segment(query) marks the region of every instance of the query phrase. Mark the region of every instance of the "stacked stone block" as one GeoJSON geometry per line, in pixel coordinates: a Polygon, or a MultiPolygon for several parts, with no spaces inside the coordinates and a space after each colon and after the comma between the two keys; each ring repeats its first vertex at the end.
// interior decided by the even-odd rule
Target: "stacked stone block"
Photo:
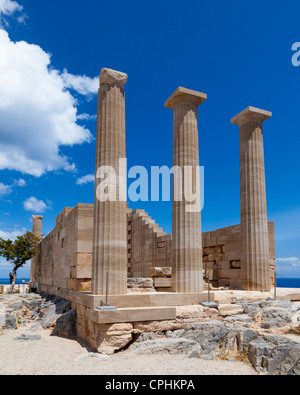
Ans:
{"type": "Polygon", "coordinates": [[[171,266],[171,258],[170,243],[171,238],[156,223],[144,210],[134,210],[133,212],[127,215],[128,221],[128,275],[131,277],[150,277],[150,267],[171,266]]]}

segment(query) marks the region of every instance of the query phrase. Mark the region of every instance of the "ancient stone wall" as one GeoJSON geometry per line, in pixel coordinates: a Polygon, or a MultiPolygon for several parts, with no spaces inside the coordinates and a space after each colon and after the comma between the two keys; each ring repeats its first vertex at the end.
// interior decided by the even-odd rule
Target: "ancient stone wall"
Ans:
{"type": "MultiPolygon", "coordinates": [[[[236,225],[209,232],[203,233],[203,264],[206,274],[209,274],[214,286],[229,286],[234,288],[241,289],[241,229],[240,225],[236,225]]],[[[269,259],[271,270],[271,276],[272,284],[275,285],[275,245],[274,222],[268,222],[269,242],[269,259]]]]}
{"type": "MultiPolygon", "coordinates": [[[[91,291],[93,226],[94,208],[92,204],[79,204],[74,208],[65,208],[61,214],[57,217],[56,226],[51,233],[46,236],[41,243],[41,253],[32,259],[31,283],[40,283],[39,290],[49,293],[53,293],[66,298],[69,291],[91,291]]],[[[151,272],[151,268],[171,268],[171,251],[172,235],[166,234],[144,210],[136,210],[132,212],[128,209],[128,278],[152,278],[157,291],[171,291],[171,277],[161,278],[153,278],[151,272]]],[[[214,286],[229,286],[237,289],[241,289],[241,258],[240,225],[235,225],[202,234],[203,246],[203,270],[209,275],[214,286]]],[[[269,233],[270,261],[272,282],[274,285],[275,273],[275,246],[274,223],[269,221],[268,226],[269,233]]]]}
{"type": "Polygon", "coordinates": [[[74,208],[65,208],[61,214],[57,217],[55,227],[42,241],[40,245],[40,253],[32,259],[31,278],[31,283],[39,283],[39,291],[58,294],[59,290],[72,290],[77,291],[90,290],[92,257],[93,221],[94,210],[93,205],[87,204],[79,204],[74,208]]]}

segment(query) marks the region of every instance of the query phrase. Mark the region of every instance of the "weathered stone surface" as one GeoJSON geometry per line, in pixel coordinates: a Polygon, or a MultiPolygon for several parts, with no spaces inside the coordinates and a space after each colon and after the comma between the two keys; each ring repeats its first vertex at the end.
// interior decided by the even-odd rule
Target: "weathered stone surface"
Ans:
{"type": "Polygon", "coordinates": [[[262,338],[249,343],[249,359],[255,369],[261,372],[273,375],[300,375],[300,344],[289,340],[281,336],[264,336],[263,340],[262,338]]]}
{"type": "Polygon", "coordinates": [[[128,278],[127,283],[127,287],[130,289],[138,290],[139,289],[150,292],[155,292],[155,290],[153,280],[152,278],[128,278]]]}
{"type": "Polygon", "coordinates": [[[218,310],[219,310],[219,314],[224,317],[230,316],[238,314],[242,314],[244,311],[242,306],[237,304],[221,304],[223,305],[219,305],[218,310]]]}
{"type": "Polygon", "coordinates": [[[197,342],[192,340],[187,339],[183,339],[177,338],[179,339],[154,340],[150,340],[145,342],[133,344],[132,349],[138,354],[155,354],[166,353],[174,355],[179,354],[184,354],[189,355],[191,352],[193,357],[198,357],[201,353],[201,348],[197,342]]]}
{"type": "Polygon", "coordinates": [[[132,334],[123,334],[125,335],[115,336],[110,336],[96,339],[101,344],[97,347],[97,351],[102,354],[111,355],[116,351],[120,350],[126,346],[131,342],[132,338],[132,334]]]}
{"type": "Polygon", "coordinates": [[[5,326],[4,324],[3,329],[16,329],[17,327],[17,321],[15,316],[14,313],[10,312],[7,311],[5,315],[5,326]]]}
{"type": "Polygon", "coordinates": [[[226,334],[226,328],[221,322],[217,321],[213,321],[209,322],[205,322],[201,323],[190,324],[186,327],[185,332],[183,336],[187,339],[196,341],[200,345],[202,349],[202,353],[208,354],[213,351],[219,349],[220,345],[226,334]]]}
{"type": "Polygon", "coordinates": [[[33,222],[32,232],[36,237],[41,238],[42,236],[42,224],[43,216],[39,215],[34,215],[32,216],[33,222]]]}
{"type": "Polygon", "coordinates": [[[19,296],[11,295],[0,296],[0,301],[6,310],[0,309],[5,311],[5,323],[3,326],[4,329],[15,329],[19,326],[33,324],[30,329],[34,329],[41,327],[45,329],[55,327],[57,319],[63,314],[71,310],[71,302],[57,297],[53,295],[44,295],[28,294],[19,296]]]}
{"type": "Polygon", "coordinates": [[[254,321],[253,317],[249,316],[246,314],[241,314],[239,315],[235,315],[229,316],[224,319],[224,322],[229,323],[233,323],[243,325],[248,325],[253,323],[254,321]]]}
{"type": "Polygon", "coordinates": [[[128,345],[132,340],[133,328],[133,324],[119,324],[107,325],[109,324],[99,325],[95,324],[89,328],[93,331],[90,334],[91,345],[93,346],[95,350],[102,354],[110,355],[128,345]]]}
{"type": "Polygon", "coordinates": [[[105,68],[100,72],[100,86],[98,98],[98,112],[96,154],[96,169],[95,186],[93,248],[92,279],[92,294],[97,295],[105,295],[107,283],[106,274],[110,272],[108,291],[110,295],[123,295],[127,293],[128,253],[127,216],[127,209],[124,197],[124,183],[118,181],[127,177],[120,165],[120,161],[126,160],[125,111],[125,97],[124,86],[127,81],[127,74],[105,68]],[[106,199],[98,193],[101,182],[101,170],[109,166],[113,169],[118,180],[117,184],[112,182],[111,188],[116,191],[114,198],[106,199]]]}
{"type": "Polygon", "coordinates": [[[101,70],[100,77],[100,85],[110,84],[114,84],[121,85],[123,88],[128,79],[128,75],[122,72],[116,71],[108,68],[104,68],[101,70]]]}
{"type": "Polygon", "coordinates": [[[292,320],[292,313],[291,313],[285,309],[276,307],[267,307],[263,309],[262,308],[261,317],[262,321],[261,323],[261,327],[265,329],[278,328],[285,326],[293,321],[292,320]]]}
{"type": "Polygon", "coordinates": [[[138,323],[134,323],[133,326],[133,333],[138,334],[145,332],[154,332],[165,331],[173,330],[182,329],[182,323],[175,321],[169,320],[171,321],[158,321],[152,322],[138,323]]]}
{"type": "Polygon", "coordinates": [[[41,340],[41,336],[39,335],[31,335],[23,334],[13,339],[15,341],[22,342],[33,341],[37,341],[41,340]]]}
{"type": "Polygon", "coordinates": [[[192,322],[199,321],[206,319],[207,320],[216,318],[218,315],[218,310],[214,309],[207,308],[200,305],[194,305],[190,306],[180,306],[176,307],[176,316],[177,320],[188,322],[192,322]]]}
{"type": "Polygon", "coordinates": [[[70,336],[75,335],[76,331],[76,310],[72,310],[66,313],[65,313],[57,319],[55,327],[53,333],[54,334],[62,336],[70,336]]]}
{"type": "Polygon", "coordinates": [[[150,276],[153,277],[171,277],[172,275],[172,268],[170,267],[151,267],[150,270],[150,276]]]}
{"type": "Polygon", "coordinates": [[[240,126],[240,164],[241,170],[240,174],[241,186],[241,271],[242,289],[256,291],[270,291],[272,286],[271,281],[271,276],[268,228],[266,198],[264,155],[262,125],[264,121],[272,116],[272,113],[252,107],[249,107],[232,119],[231,122],[240,126]]]}
{"type": "MultiPolygon", "coordinates": [[[[179,293],[197,293],[203,291],[203,277],[201,220],[200,187],[200,183],[196,182],[199,176],[189,177],[185,177],[184,182],[184,188],[182,182],[178,184],[176,175],[174,175],[174,184],[177,183],[174,188],[172,210],[172,290],[179,293]],[[192,204],[186,200],[183,189],[188,190],[196,195],[196,200],[192,204]]],[[[206,100],[207,95],[202,93],[179,87],[165,103],[165,107],[170,108],[174,110],[173,141],[173,167],[180,168],[182,175],[187,166],[196,174],[197,167],[199,166],[199,151],[197,107],[206,100]]]]}
{"type": "Polygon", "coordinates": [[[254,302],[260,301],[264,301],[269,298],[273,296],[271,293],[267,292],[258,292],[254,291],[250,292],[246,291],[240,291],[236,290],[234,291],[216,291],[214,292],[215,296],[215,302],[221,304],[232,304],[238,303],[238,304],[254,302]]]}

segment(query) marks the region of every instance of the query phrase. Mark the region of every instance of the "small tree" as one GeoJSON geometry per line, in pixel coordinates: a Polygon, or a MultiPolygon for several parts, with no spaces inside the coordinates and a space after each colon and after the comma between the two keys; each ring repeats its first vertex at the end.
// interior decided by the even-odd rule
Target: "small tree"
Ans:
{"type": "Polygon", "coordinates": [[[36,236],[32,233],[28,231],[22,235],[17,237],[15,241],[9,240],[4,240],[0,238],[0,256],[4,257],[8,261],[13,265],[13,277],[11,289],[12,294],[16,281],[17,275],[17,270],[23,266],[29,260],[34,256],[38,254],[39,248],[40,238],[36,236]]]}

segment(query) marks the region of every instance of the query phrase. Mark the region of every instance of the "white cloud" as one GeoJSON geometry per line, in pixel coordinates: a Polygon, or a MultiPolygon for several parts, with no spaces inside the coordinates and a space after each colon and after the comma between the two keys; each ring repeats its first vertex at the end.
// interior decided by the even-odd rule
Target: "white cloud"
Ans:
{"type": "Polygon", "coordinates": [[[297,257],[288,257],[286,258],[277,258],[276,261],[280,263],[283,266],[288,266],[297,267],[299,266],[300,268],[300,259],[297,257]]]}
{"type": "Polygon", "coordinates": [[[289,275],[293,274],[294,275],[299,275],[295,273],[300,273],[300,259],[297,257],[287,257],[285,258],[277,258],[276,261],[276,266],[278,271],[279,269],[279,274],[283,272],[283,275],[289,275]]]}
{"type": "Polygon", "coordinates": [[[91,78],[84,75],[83,76],[75,75],[68,73],[67,69],[64,69],[62,74],[60,75],[63,79],[66,88],[72,89],[82,95],[90,95],[97,94],[99,87],[99,77],[91,78]]]}
{"type": "Polygon", "coordinates": [[[16,12],[21,12],[23,9],[24,8],[15,1],[9,0],[0,0],[0,15],[3,15],[8,16],[13,14],[16,12]]]}
{"type": "Polygon", "coordinates": [[[77,120],[92,120],[97,119],[97,115],[93,114],[95,115],[91,115],[89,114],[84,113],[82,114],[77,115],[77,120]]]}
{"type": "Polygon", "coordinates": [[[7,231],[0,230],[0,238],[5,239],[3,240],[11,239],[9,240],[14,240],[19,236],[20,236],[26,232],[27,230],[24,228],[22,228],[20,229],[7,230],[7,231]]]}
{"type": "Polygon", "coordinates": [[[15,181],[14,185],[21,187],[24,187],[26,185],[26,181],[20,178],[19,180],[13,180],[15,181]]]}
{"type": "Polygon", "coordinates": [[[47,172],[62,169],[74,172],[75,164],[60,152],[61,146],[71,146],[91,141],[92,137],[90,131],[84,127],[77,124],[77,101],[66,88],[71,88],[82,94],[90,95],[96,93],[96,80],[85,76],[74,76],[65,71],[61,73],[51,67],[51,56],[40,47],[23,41],[17,42],[11,41],[6,31],[0,28],[0,169],[15,170],[38,177],[47,172]]]}
{"type": "Polygon", "coordinates": [[[91,174],[84,176],[80,178],[78,178],[76,184],[79,185],[88,184],[86,183],[94,182],[95,180],[95,176],[94,174],[91,174]]]}
{"type": "Polygon", "coordinates": [[[24,22],[24,21],[26,17],[24,13],[23,12],[23,7],[16,2],[17,1],[9,0],[0,0],[0,26],[4,26],[2,25],[8,26],[7,17],[13,16],[14,15],[17,19],[20,22],[24,22]]]}
{"type": "Polygon", "coordinates": [[[10,194],[12,191],[12,187],[17,186],[22,187],[26,185],[26,181],[22,179],[18,179],[20,180],[14,180],[13,184],[11,185],[6,185],[2,183],[0,183],[0,197],[6,195],[10,194]]]}
{"type": "Polygon", "coordinates": [[[46,211],[49,207],[41,200],[38,200],[38,199],[34,197],[31,197],[29,198],[23,202],[24,209],[27,211],[29,211],[37,213],[42,213],[46,211]]]}
{"type": "Polygon", "coordinates": [[[0,196],[3,196],[11,193],[11,191],[12,193],[11,186],[3,184],[4,183],[0,183],[0,196]]]}

